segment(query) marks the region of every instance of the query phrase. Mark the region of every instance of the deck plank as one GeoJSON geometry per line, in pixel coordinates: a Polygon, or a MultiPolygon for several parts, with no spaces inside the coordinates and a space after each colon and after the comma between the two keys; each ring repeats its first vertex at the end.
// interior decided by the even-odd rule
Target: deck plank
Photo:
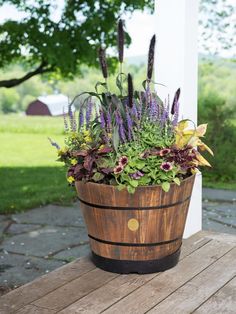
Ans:
{"type": "Polygon", "coordinates": [[[236,304],[236,269],[235,265],[236,255],[236,236],[206,232],[200,232],[184,241],[179,264],[174,268],[162,273],[145,275],[132,274],[128,275],[121,275],[102,271],[94,266],[88,258],[83,258],[62,267],[50,273],[3,296],[0,300],[0,314],[7,314],[15,313],[20,314],[52,314],[56,313],[65,314],[87,313],[85,314],[110,313],[142,314],[147,313],[172,313],[175,308],[175,314],[200,313],[214,314],[219,313],[235,313],[236,304]]]}
{"type": "Polygon", "coordinates": [[[83,275],[91,270],[95,269],[95,267],[90,261],[87,257],[73,262],[47,274],[37,279],[32,282],[18,288],[5,295],[0,298],[0,314],[9,314],[14,313],[18,309],[36,300],[70,281],[83,275]]]}
{"type": "MultiPolygon", "coordinates": [[[[168,314],[172,312],[173,308],[175,309],[175,314],[188,314],[193,312],[197,308],[211,296],[215,293],[229,281],[236,276],[236,267],[234,262],[231,262],[236,260],[236,248],[229,252],[206,269],[198,275],[168,297],[162,302],[156,306],[150,311],[148,313],[152,314],[157,313],[168,314]]],[[[236,312],[236,306],[235,309],[236,312]]]]}
{"type": "Polygon", "coordinates": [[[218,313],[231,314],[235,314],[236,310],[236,277],[226,284],[226,285],[210,298],[195,311],[192,313],[197,314],[213,314],[218,313]]]}
{"type": "Polygon", "coordinates": [[[104,313],[113,313],[111,314],[119,313],[134,314],[144,313],[154,307],[158,303],[170,295],[174,291],[183,285],[188,281],[197,275],[214,262],[233,248],[233,244],[229,243],[225,244],[225,243],[213,240],[181,261],[176,267],[162,273],[158,276],[154,278],[146,284],[133,292],[133,293],[129,295],[107,309],[104,313]]]}
{"type": "MultiPolygon", "coordinates": [[[[141,275],[135,274],[130,275],[123,275],[116,278],[98,289],[94,291],[60,312],[58,313],[65,314],[73,314],[78,313],[95,314],[103,311],[110,306],[135,290],[149,281],[153,278],[159,274],[141,275]]],[[[204,236],[200,232],[186,240],[185,239],[180,259],[182,259],[212,240],[204,236]]]]}
{"type": "Polygon", "coordinates": [[[39,308],[33,305],[27,305],[25,306],[16,312],[16,314],[52,314],[56,313],[55,311],[41,308],[39,308]]]}
{"type": "Polygon", "coordinates": [[[111,280],[121,275],[113,273],[103,271],[103,270],[97,268],[72,281],[55,290],[41,298],[31,303],[37,306],[58,311],[62,309],[75,302],[92,291],[96,289],[105,284],[111,280]]]}

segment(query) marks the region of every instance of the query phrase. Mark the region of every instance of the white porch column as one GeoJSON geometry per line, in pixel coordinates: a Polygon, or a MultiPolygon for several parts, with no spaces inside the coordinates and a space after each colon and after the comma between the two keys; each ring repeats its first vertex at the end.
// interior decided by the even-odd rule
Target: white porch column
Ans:
{"type": "MultiPolygon", "coordinates": [[[[181,88],[180,107],[180,118],[188,118],[197,123],[197,69],[198,63],[197,40],[198,16],[198,0],[156,0],[155,17],[156,15],[155,30],[157,40],[155,61],[155,81],[165,84],[168,88],[168,90],[157,85],[160,97],[166,97],[168,92],[172,101],[174,93],[179,86],[181,88]]],[[[202,186],[201,175],[198,175],[195,182],[189,210],[184,236],[186,238],[200,230],[202,226],[202,186]]]]}

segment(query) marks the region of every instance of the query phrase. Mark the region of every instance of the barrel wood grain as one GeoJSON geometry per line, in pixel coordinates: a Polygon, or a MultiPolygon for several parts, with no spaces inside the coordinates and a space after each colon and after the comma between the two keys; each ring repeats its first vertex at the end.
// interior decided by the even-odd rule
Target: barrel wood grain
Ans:
{"type": "Polygon", "coordinates": [[[107,258],[118,260],[126,260],[135,261],[154,260],[163,258],[177,252],[181,245],[195,176],[191,176],[181,182],[181,185],[172,184],[168,193],[164,192],[160,186],[148,186],[138,187],[134,194],[129,194],[126,189],[120,191],[114,186],[92,183],[76,182],[76,187],[82,210],[90,239],[90,245],[93,252],[98,255],[107,258]]]}

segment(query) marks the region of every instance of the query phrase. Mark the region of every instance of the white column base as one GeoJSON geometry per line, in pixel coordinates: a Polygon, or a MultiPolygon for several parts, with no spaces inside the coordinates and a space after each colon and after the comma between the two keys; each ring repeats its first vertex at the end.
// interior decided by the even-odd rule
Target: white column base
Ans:
{"type": "Polygon", "coordinates": [[[202,229],[202,174],[200,173],[196,175],[196,176],[194,185],[188,213],[185,230],[184,233],[184,238],[187,238],[194,234],[202,229]]]}

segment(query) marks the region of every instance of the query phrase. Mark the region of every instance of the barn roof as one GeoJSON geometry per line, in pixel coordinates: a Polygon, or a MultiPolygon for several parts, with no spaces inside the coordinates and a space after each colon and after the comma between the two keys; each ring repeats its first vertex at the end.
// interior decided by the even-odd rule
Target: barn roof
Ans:
{"type": "MultiPolygon", "coordinates": [[[[37,98],[40,102],[44,103],[48,108],[51,114],[52,115],[54,116],[63,114],[63,108],[65,113],[69,112],[68,111],[68,106],[70,101],[68,97],[62,94],[56,94],[54,95],[41,96],[37,98]]],[[[74,106],[72,106],[72,110],[74,111],[75,110],[74,106]]]]}

